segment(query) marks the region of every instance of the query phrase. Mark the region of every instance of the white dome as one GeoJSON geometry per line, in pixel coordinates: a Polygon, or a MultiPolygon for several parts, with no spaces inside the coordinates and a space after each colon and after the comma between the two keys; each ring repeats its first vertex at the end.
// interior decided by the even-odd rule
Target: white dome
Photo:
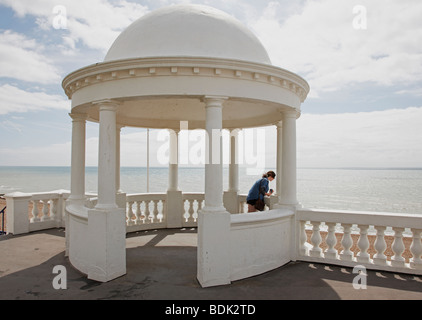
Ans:
{"type": "Polygon", "coordinates": [[[219,10],[207,6],[197,5],[175,5],[157,10],[140,18],[123,31],[115,41],[109,50],[104,60],[109,61],[134,58],[167,57],[198,57],[232,59],[271,65],[268,54],[256,36],[237,20],[231,16],[219,10]]]}

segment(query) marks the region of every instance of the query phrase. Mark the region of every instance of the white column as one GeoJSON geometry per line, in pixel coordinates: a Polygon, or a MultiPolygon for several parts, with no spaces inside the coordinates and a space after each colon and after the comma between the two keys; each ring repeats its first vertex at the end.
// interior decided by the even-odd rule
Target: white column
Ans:
{"type": "Polygon", "coordinates": [[[279,203],[281,203],[281,199],[282,179],[282,162],[283,164],[282,157],[282,145],[283,147],[282,138],[283,137],[282,130],[282,121],[281,121],[276,124],[277,130],[277,161],[276,166],[277,164],[276,171],[276,176],[277,174],[276,181],[276,195],[277,193],[279,203]]]}
{"type": "Polygon", "coordinates": [[[85,199],[85,152],[86,130],[86,115],[80,114],[69,114],[72,119],[72,139],[71,172],[71,194],[68,200],[81,200],[85,199]]]}
{"type": "Polygon", "coordinates": [[[281,191],[280,204],[287,206],[295,206],[299,203],[297,202],[296,171],[296,165],[296,111],[283,112],[282,137],[282,160],[281,191]]]}
{"type": "Polygon", "coordinates": [[[99,141],[98,177],[98,202],[96,206],[97,209],[108,209],[117,208],[116,201],[116,113],[117,105],[115,102],[107,100],[96,103],[99,105],[100,120],[99,141]]]}
{"type": "Polygon", "coordinates": [[[98,192],[98,202],[95,208],[88,211],[88,223],[86,235],[86,241],[77,243],[81,247],[75,248],[74,252],[81,252],[85,258],[84,262],[88,278],[98,281],[106,282],[126,274],[126,221],[125,208],[118,208],[116,200],[116,179],[117,139],[116,115],[118,103],[110,100],[104,100],[93,103],[99,107],[100,128],[99,133],[98,192]]]}
{"type": "Polygon", "coordinates": [[[205,206],[203,210],[206,211],[225,212],[225,209],[223,205],[223,184],[222,149],[222,109],[225,98],[213,97],[208,97],[205,99],[206,107],[206,126],[207,140],[205,172],[205,206]]]}
{"type": "Polygon", "coordinates": [[[239,190],[239,168],[237,156],[238,156],[238,137],[240,129],[233,129],[235,130],[230,130],[230,153],[229,176],[229,186],[228,191],[231,192],[238,192],[239,190]]]}
{"type": "Polygon", "coordinates": [[[167,202],[166,200],[167,209],[166,211],[167,215],[166,220],[167,224],[167,228],[181,228],[183,224],[183,220],[184,206],[182,193],[179,189],[178,184],[178,165],[179,161],[178,154],[178,130],[169,130],[170,137],[169,138],[169,183],[167,193],[167,202]]]}
{"type": "Polygon", "coordinates": [[[120,159],[121,161],[121,146],[120,141],[122,125],[116,125],[116,167],[115,171],[116,177],[115,181],[116,183],[116,203],[119,208],[126,208],[126,193],[121,190],[121,186],[120,182],[121,182],[120,176],[121,164],[120,159]]]}
{"type": "Polygon", "coordinates": [[[121,151],[120,138],[122,125],[117,125],[116,128],[116,191],[117,193],[121,193],[122,192],[120,184],[120,157],[121,151]]]}
{"type": "Polygon", "coordinates": [[[224,192],[223,199],[223,203],[225,208],[229,213],[234,214],[239,213],[239,203],[238,199],[239,187],[239,164],[238,153],[238,138],[240,129],[231,129],[230,132],[230,152],[229,175],[229,183],[228,190],[224,192]]]}
{"type": "Polygon", "coordinates": [[[223,203],[222,154],[221,142],[222,114],[223,102],[227,99],[219,97],[206,97],[204,101],[206,105],[206,130],[208,135],[207,148],[207,161],[205,167],[205,207],[200,212],[198,216],[198,225],[197,278],[202,287],[207,287],[219,285],[229,284],[230,282],[230,213],[225,210],[223,203]]]}
{"type": "Polygon", "coordinates": [[[170,137],[169,138],[169,182],[168,191],[178,191],[178,131],[173,130],[169,130],[170,137]]]}

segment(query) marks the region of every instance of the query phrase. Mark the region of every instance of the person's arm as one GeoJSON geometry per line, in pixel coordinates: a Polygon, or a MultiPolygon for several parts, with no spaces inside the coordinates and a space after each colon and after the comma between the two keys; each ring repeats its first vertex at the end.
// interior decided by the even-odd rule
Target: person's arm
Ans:
{"type": "Polygon", "coordinates": [[[266,178],[265,181],[266,179],[266,184],[265,188],[266,192],[265,195],[267,196],[271,196],[272,192],[269,192],[269,182],[266,178]]]}

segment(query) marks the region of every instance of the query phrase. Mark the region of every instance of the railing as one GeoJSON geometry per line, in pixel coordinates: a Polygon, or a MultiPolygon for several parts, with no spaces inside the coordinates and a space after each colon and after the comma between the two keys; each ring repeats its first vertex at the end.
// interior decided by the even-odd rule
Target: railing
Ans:
{"type": "Polygon", "coordinates": [[[7,223],[7,232],[10,233],[19,234],[60,227],[64,227],[64,223],[65,209],[64,202],[70,194],[66,191],[61,192],[43,193],[35,193],[31,194],[19,193],[9,194],[5,195],[8,207],[13,209],[8,215],[6,223],[7,223]]]}
{"type": "Polygon", "coordinates": [[[0,212],[0,213],[2,216],[1,220],[1,224],[2,228],[0,232],[0,235],[2,235],[6,234],[4,226],[5,214],[5,209],[8,207],[4,207],[0,212]]]}
{"type": "MultiPolygon", "coordinates": [[[[296,244],[291,248],[296,252],[295,259],[305,261],[325,263],[346,266],[353,266],[359,264],[371,269],[417,274],[422,274],[422,245],[421,241],[422,225],[422,215],[386,213],[299,209],[295,213],[296,224],[296,244]]],[[[70,194],[67,192],[52,192],[54,193],[17,194],[5,195],[8,209],[7,226],[7,232],[18,234],[65,226],[65,201],[70,194]]],[[[167,228],[167,193],[160,194],[142,194],[126,195],[126,228],[128,233],[143,230],[167,228]]],[[[198,212],[204,207],[204,193],[186,193],[180,195],[182,203],[182,209],[178,215],[181,227],[197,227],[198,212]]],[[[247,213],[246,195],[238,195],[239,213],[247,213]]],[[[84,204],[87,208],[95,206],[96,200],[95,195],[91,196],[84,204]]],[[[271,209],[276,198],[266,198],[267,209],[271,209]]],[[[4,215],[4,209],[0,212],[4,215]]]]}
{"type": "Polygon", "coordinates": [[[370,269],[417,274],[422,274],[422,246],[421,242],[422,222],[422,215],[367,212],[334,211],[328,210],[323,211],[317,210],[298,210],[296,216],[298,231],[297,260],[317,262],[348,266],[362,265],[370,269]],[[320,247],[323,240],[324,235],[325,248],[320,247]]]}
{"type": "Polygon", "coordinates": [[[167,196],[164,194],[139,194],[127,195],[126,200],[126,220],[127,232],[133,232],[143,230],[159,228],[166,228],[166,204],[165,204],[167,196]]]}
{"type": "Polygon", "coordinates": [[[202,209],[204,205],[205,195],[200,193],[185,193],[182,195],[183,207],[183,214],[182,227],[193,227],[197,226],[198,212],[202,209]]]}

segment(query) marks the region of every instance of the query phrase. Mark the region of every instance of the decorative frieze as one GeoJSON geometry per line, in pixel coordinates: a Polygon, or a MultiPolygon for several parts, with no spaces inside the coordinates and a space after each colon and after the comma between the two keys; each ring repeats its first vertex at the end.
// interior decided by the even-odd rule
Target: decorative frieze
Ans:
{"type": "Polygon", "coordinates": [[[105,81],[113,81],[130,78],[157,76],[185,76],[198,75],[206,77],[212,77],[216,76],[220,77],[231,78],[238,80],[242,80],[257,81],[261,83],[278,86],[286,89],[296,94],[303,103],[306,98],[309,88],[283,77],[281,72],[280,76],[276,75],[277,72],[269,74],[264,72],[256,72],[252,70],[242,69],[235,69],[231,66],[217,68],[209,66],[204,67],[194,66],[172,65],[147,66],[134,68],[133,65],[123,69],[119,66],[118,70],[98,70],[98,63],[96,66],[97,73],[91,73],[84,76],[82,75],[65,84],[66,78],[64,84],[65,91],[70,99],[74,92],[84,87],[105,81]]]}

